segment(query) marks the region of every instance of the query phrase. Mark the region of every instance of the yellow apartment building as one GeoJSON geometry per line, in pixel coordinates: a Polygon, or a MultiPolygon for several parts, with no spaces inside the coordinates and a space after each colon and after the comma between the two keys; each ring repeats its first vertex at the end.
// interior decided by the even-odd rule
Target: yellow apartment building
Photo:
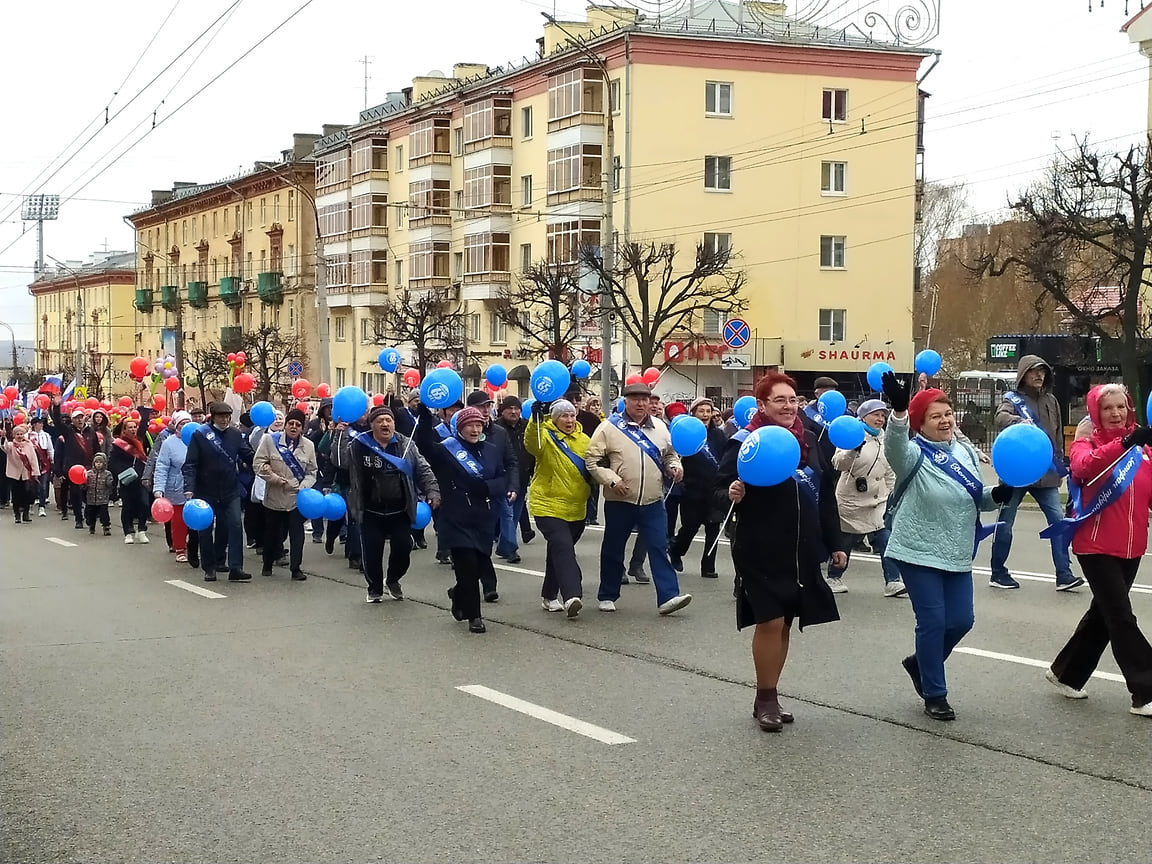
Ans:
{"type": "MultiPolygon", "coordinates": [[[[669,338],[657,358],[667,370],[657,390],[675,399],[704,393],[729,401],[770,367],[783,367],[808,390],[816,376],[833,375],[847,390],[863,390],[866,368],[881,358],[903,372],[913,369],[913,251],[922,181],[924,98],[917,77],[929,50],[887,45],[852,31],[815,28],[786,18],[783,4],[703,0],[656,19],[617,7],[589,7],[584,21],[547,22],[533,58],[514,68],[458,63],[449,75],[431,71],[316,146],[317,200],[327,261],[333,379],[380,390],[387,382],[376,367],[378,311],[401,289],[440,291],[464,314],[465,326],[441,343],[475,385],[482,369],[495,360],[512,368],[524,393],[528,371],[538,360],[492,310],[502,288],[534,261],[573,263],[580,245],[601,245],[607,119],[615,131],[613,178],[614,232],[618,240],[675,241],[687,260],[698,243],[731,247],[747,277],[749,345],[732,350],[723,342],[724,316],[708,312],[669,338]]],[[[599,363],[599,323],[591,316],[582,324],[576,352],[599,363]]],[[[635,370],[637,353],[617,331],[612,358],[617,378],[635,370]]],[[[410,363],[412,345],[399,344],[410,363]]]]}
{"type": "Polygon", "coordinates": [[[209,184],[176,183],[171,190],[153,191],[151,205],[128,216],[136,231],[136,286],[134,302],[134,353],[150,358],[169,352],[180,358],[194,356],[197,349],[237,350],[244,335],[268,326],[278,328],[282,336],[301,336],[304,348],[298,359],[308,380],[318,383],[319,347],[315,287],[315,218],[312,202],[315,175],[310,153],[320,135],[296,134],[292,148],[282,152],[279,162],[257,162],[251,171],[209,184]]]}
{"type": "Polygon", "coordinates": [[[134,355],[134,319],[135,255],[123,252],[105,252],[93,254],[88,262],[62,262],[54,269],[50,269],[28,287],[34,299],[36,328],[36,366],[47,373],[63,372],[65,388],[76,376],[77,383],[88,388],[89,394],[106,398],[113,394],[124,395],[131,392],[132,386],[128,377],[129,365],[134,355]],[[77,376],[78,354],[84,367],[77,376]]]}

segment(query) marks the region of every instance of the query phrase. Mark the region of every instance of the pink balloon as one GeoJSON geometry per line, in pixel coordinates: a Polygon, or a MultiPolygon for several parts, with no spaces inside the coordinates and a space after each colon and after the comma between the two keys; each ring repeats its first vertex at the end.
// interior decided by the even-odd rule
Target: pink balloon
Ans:
{"type": "Polygon", "coordinates": [[[162,523],[167,523],[173,518],[174,512],[174,507],[166,498],[156,498],[153,503],[151,509],[152,518],[157,522],[162,523]]]}

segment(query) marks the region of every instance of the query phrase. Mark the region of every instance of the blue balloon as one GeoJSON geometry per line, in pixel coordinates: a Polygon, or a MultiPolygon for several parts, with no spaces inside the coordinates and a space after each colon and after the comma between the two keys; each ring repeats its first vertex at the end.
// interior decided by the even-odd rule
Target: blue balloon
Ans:
{"type": "Polygon", "coordinates": [[[416,530],[424,529],[431,522],[432,512],[430,505],[423,501],[419,501],[416,505],[416,509],[415,520],[412,524],[412,528],[416,530]]]}
{"type": "Polygon", "coordinates": [[[296,502],[299,513],[306,519],[313,519],[324,518],[325,512],[324,496],[319,490],[312,488],[299,490],[296,502]]]}
{"type": "Polygon", "coordinates": [[[209,528],[214,520],[214,514],[210,505],[202,499],[193,498],[185,502],[182,512],[185,525],[191,530],[200,531],[209,528]]]}
{"type": "Polygon", "coordinates": [[[625,401],[622,397],[617,400],[616,406],[615,413],[620,414],[624,414],[625,405],[625,401]]]}
{"type": "Polygon", "coordinates": [[[845,414],[847,407],[847,402],[844,396],[839,391],[833,390],[829,390],[822,394],[818,400],[817,409],[822,418],[827,422],[840,417],[845,414]]]}
{"type": "Polygon", "coordinates": [[[450,406],[461,400],[463,393],[463,383],[458,373],[448,368],[437,368],[428,373],[420,385],[420,393],[421,403],[434,410],[441,410],[450,406]]]}
{"type": "Polygon", "coordinates": [[[571,375],[568,369],[558,360],[547,360],[542,363],[532,372],[530,380],[530,388],[533,395],[537,400],[548,402],[561,398],[568,391],[571,381],[571,375]]]}
{"type": "Polygon", "coordinates": [[[863,443],[866,433],[862,421],[849,415],[843,415],[833,420],[828,426],[828,437],[832,444],[838,448],[846,450],[852,450],[858,447],[863,443]]]}
{"type": "Polygon", "coordinates": [[[670,434],[673,448],[679,456],[690,456],[700,452],[705,445],[707,438],[707,429],[704,423],[696,417],[684,415],[680,415],[675,419],[681,421],[672,425],[670,434]]]}
{"type": "Polygon", "coordinates": [[[775,486],[789,478],[798,466],[801,454],[799,442],[792,432],[779,426],[764,426],[753,431],[742,443],[738,455],[737,468],[739,480],[754,486],[775,486]]]}
{"type": "Polygon", "coordinates": [[[581,359],[576,361],[572,364],[571,371],[572,376],[578,379],[585,379],[589,377],[591,373],[591,366],[588,361],[581,359]]]}
{"type": "Polygon", "coordinates": [[[338,389],[333,398],[332,409],[332,419],[339,422],[351,423],[361,418],[367,411],[369,402],[367,394],[360,387],[346,386],[338,389]]]}
{"type": "Polygon", "coordinates": [[[884,362],[876,362],[869,367],[866,377],[869,387],[875,391],[882,391],[882,375],[887,372],[893,372],[894,370],[892,366],[884,362]]]}
{"type": "Polygon", "coordinates": [[[733,405],[733,421],[741,428],[746,427],[757,411],[756,401],[755,397],[746,395],[737,399],[733,405]]]}
{"type": "Polygon", "coordinates": [[[528,420],[531,416],[532,407],[536,400],[529,398],[522,401],[521,413],[522,419],[528,420]]]}
{"type": "Polygon", "coordinates": [[[508,375],[506,368],[500,364],[491,364],[485,372],[485,379],[492,387],[501,388],[507,383],[508,375]]]}
{"type": "Polygon", "coordinates": [[[198,429],[202,428],[200,424],[193,422],[186,422],[180,429],[180,437],[185,445],[189,445],[192,437],[198,429]]]}
{"type": "Polygon", "coordinates": [[[266,428],[270,426],[274,423],[276,418],[274,406],[270,402],[262,401],[254,404],[249,411],[249,414],[253,425],[266,428]]]}
{"type": "Polygon", "coordinates": [[[992,448],[992,464],[1000,480],[1012,487],[1028,487],[1039,481],[1051,468],[1053,461],[1053,447],[1048,435],[1040,427],[1027,423],[1019,423],[1008,427],[997,436],[992,448]]]}
{"type": "Polygon", "coordinates": [[[394,348],[385,348],[380,353],[378,357],[378,363],[382,370],[387,373],[394,373],[400,364],[401,360],[400,352],[394,348]]]}
{"type": "Polygon", "coordinates": [[[688,418],[688,417],[692,415],[684,414],[677,414],[670,420],[668,425],[670,429],[675,426],[678,422],[688,418]]]}
{"type": "Polygon", "coordinates": [[[926,375],[930,377],[936,375],[942,367],[942,359],[939,353],[930,349],[925,349],[917,354],[915,360],[915,371],[926,375]]]}
{"type": "Polygon", "coordinates": [[[328,520],[335,521],[343,518],[347,510],[345,499],[337,493],[330,493],[323,496],[323,518],[328,520]]]}

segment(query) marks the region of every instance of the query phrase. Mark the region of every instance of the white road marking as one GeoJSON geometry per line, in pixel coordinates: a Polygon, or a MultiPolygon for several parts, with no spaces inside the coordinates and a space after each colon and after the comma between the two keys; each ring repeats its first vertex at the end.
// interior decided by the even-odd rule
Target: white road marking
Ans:
{"type": "MultiPolygon", "coordinates": [[[[1052,662],[1023,657],[1015,655],[962,646],[952,649],[956,652],[989,659],[1000,660],[1045,669],[1051,666],[1052,662]]],[[[1115,682],[1124,682],[1123,676],[1118,674],[1098,671],[1092,673],[1092,677],[1115,682]]]]}
{"type": "Polygon", "coordinates": [[[613,731],[520,699],[481,685],[463,685],[454,688],[486,700],[608,745],[635,743],[637,740],[613,731]]]}
{"type": "Polygon", "coordinates": [[[171,580],[165,580],[165,583],[199,595],[211,599],[224,599],[227,595],[212,591],[179,579],[173,579],[171,580]]]}
{"type": "Polygon", "coordinates": [[[542,571],[538,571],[504,564],[499,564],[493,563],[494,569],[542,577],[545,575],[542,571]]]}
{"type": "Polygon", "coordinates": [[[47,541],[63,547],[74,548],[79,545],[56,537],[45,537],[44,539],[47,541]]]}

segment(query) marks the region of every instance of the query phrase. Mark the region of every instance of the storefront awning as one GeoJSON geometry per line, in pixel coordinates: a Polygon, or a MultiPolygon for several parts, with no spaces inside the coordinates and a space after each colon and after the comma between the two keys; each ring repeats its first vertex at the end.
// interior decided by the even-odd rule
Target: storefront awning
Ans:
{"type": "Polygon", "coordinates": [[[461,373],[462,378],[479,378],[481,375],[481,370],[478,364],[469,364],[464,367],[461,373]]]}
{"type": "Polygon", "coordinates": [[[512,369],[508,374],[510,380],[525,381],[531,379],[531,370],[525,365],[521,364],[512,369]]]}

